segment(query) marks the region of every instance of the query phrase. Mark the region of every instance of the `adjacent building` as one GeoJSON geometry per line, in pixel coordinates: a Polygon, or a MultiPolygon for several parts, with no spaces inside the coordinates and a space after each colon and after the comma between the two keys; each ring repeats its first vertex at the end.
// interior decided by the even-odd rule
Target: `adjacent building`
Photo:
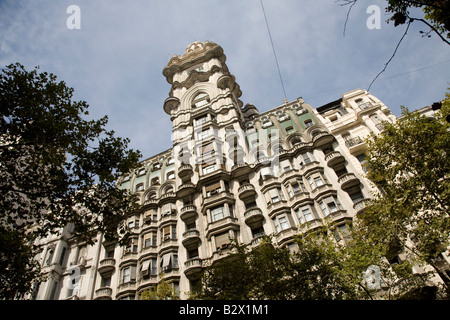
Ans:
{"type": "Polygon", "coordinates": [[[300,98],[283,104],[263,113],[251,104],[244,105],[240,99],[241,91],[234,76],[229,72],[223,50],[219,45],[209,41],[191,43],[182,55],[174,55],[162,73],[172,87],[163,107],[173,123],[173,144],[170,149],[142,161],[140,168],[122,177],[117,185],[138,195],[141,209],[130,213],[127,222],[132,234],[130,245],[123,247],[104,241],[100,233],[94,246],[80,243],[71,237],[69,225],[60,235],[41,240],[44,250],[39,258],[49,279],[36,288],[33,299],[139,299],[142,292],[166,279],[184,299],[198,279],[202,268],[225,256],[228,252],[231,239],[254,246],[258,245],[262,235],[273,234],[278,245],[294,249],[293,235],[322,226],[326,221],[334,226],[336,241],[345,241],[348,230],[347,223],[364,208],[367,200],[376,192],[365,177],[364,164],[364,138],[372,133],[376,134],[383,130],[382,121],[395,121],[395,117],[381,101],[366,91],[356,90],[343,94],[342,98],[315,109],[300,98]]]}

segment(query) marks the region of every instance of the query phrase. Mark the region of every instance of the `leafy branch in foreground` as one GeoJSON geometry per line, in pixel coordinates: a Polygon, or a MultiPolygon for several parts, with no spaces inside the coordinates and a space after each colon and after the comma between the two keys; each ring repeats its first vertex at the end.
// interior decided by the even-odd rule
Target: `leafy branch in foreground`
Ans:
{"type": "MultiPolygon", "coordinates": [[[[107,122],[106,116],[98,120],[88,120],[88,104],[83,101],[72,101],[73,90],[62,81],[58,82],[55,75],[44,72],[38,73],[38,68],[28,71],[17,62],[6,67],[0,75],[0,224],[3,239],[10,239],[12,235],[23,239],[24,243],[31,243],[38,237],[43,237],[56,232],[69,223],[74,224],[73,235],[91,244],[98,232],[103,232],[108,240],[118,240],[126,238],[125,230],[121,225],[126,214],[134,204],[133,198],[123,190],[117,189],[116,182],[120,175],[136,167],[140,156],[140,152],[128,149],[129,140],[114,136],[114,132],[105,130],[107,122]]],[[[17,288],[14,280],[21,274],[12,275],[15,268],[2,266],[0,272],[2,281],[0,297],[8,297],[13,293],[22,294],[24,288],[17,288]]],[[[0,254],[2,261],[12,254],[2,246],[0,254]]],[[[15,248],[19,251],[25,248],[19,245],[15,248]]],[[[22,272],[22,276],[26,277],[26,272],[22,272]]]]}

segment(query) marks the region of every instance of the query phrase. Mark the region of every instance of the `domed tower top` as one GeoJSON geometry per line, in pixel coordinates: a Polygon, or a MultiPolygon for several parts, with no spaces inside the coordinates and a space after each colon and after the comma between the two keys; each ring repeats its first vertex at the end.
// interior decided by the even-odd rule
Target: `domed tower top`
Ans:
{"type": "MultiPolygon", "coordinates": [[[[168,115],[175,116],[173,112],[183,110],[191,112],[192,108],[196,101],[196,97],[208,97],[202,100],[215,101],[229,96],[233,101],[228,102],[229,106],[235,103],[238,110],[243,104],[239,99],[242,93],[233,75],[231,75],[225,62],[226,58],[222,47],[215,43],[210,41],[195,41],[187,46],[185,52],[181,55],[173,55],[162,72],[171,86],[169,95],[164,104],[164,110],[168,115]]],[[[226,102],[222,101],[210,106],[217,112],[221,105],[226,102]]]]}
{"type": "Polygon", "coordinates": [[[163,74],[166,78],[169,83],[173,85],[173,81],[174,74],[190,68],[193,66],[212,59],[212,58],[216,58],[220,61],[223,66],[225,66],[226,57],[223,51],[222,47],[215,43],[210,41],[200,42],[202,41],[196,41],[188,45],[183,55],[173,55],[166,67],[163,70],[163,74]]]}

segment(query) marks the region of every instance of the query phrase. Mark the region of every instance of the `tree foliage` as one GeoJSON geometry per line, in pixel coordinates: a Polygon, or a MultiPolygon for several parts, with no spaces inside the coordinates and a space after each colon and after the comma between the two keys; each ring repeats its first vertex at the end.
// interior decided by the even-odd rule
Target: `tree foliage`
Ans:
{"type": "Polygon", "coordinates": [[[175,290],[172,284],[172,280],[168,280],[164,279],[164,275],[161,275],[162,279],[158,284],[142,292],[141,295],[142,300],[179,300],[179,295],[175,290]]]}
{"type": "MultiPolygon", "coordinates": [[[[426,32],[422,31],[420,32],[425,36],[431,37],[430,33],[435,33],[446,43],[450,45],[450,42],[446,39],[450,38],[450,0],[420,0],[416,1],[404,0],[387,0],[386,12],[390,15],[388,21],[386,22],[393,21],[395,26],[412,23],[412,22],[417,21],[425,24],[430,30],[426,32]],[[421,9],[423,13],[423,16],[414,16],[417,12],[413,9],[421,9]]],[[[346,27],[350,12],[358,0],[335,0],[342,6],[349,6],[345,25],[346,27]]],[[[345,26],[344,28],[344,36],[345,34],[345,26]]]]}
{"type": "Polygon", "coordinates": [[[248,245],[233,243],[231,253],[225,257],[215,262],[204,270],[195,299],[237,300],[257,299],[282,300],[322,300],[355,298],[357,294],[354,288],[350,286],[344,274],[340,272],[338,265],[335,260],[337,252],[331,242],[304,241],[299,238],[298,243],[301,249],[297,252],[292,252],[286,247],[279,247],[273,244],[271,237],[265,236],[258,247],[254,248],[248,245]]]}
{"type": "Polygon", "coordinates": [[[394,124],[384,122],[384,132],[367,140],[367,158],[368,176],[381,191],[355,220],[346,224],[350,231],[343,242],[334,237],[336,226],[332,221],[325,220],[323,226],[309,231],[301,228],[295,242],[299,250],[293,253],[286,247],[279,247],[274,244],[271,237],[265,237],[257,248],[234,242],[230,254],[206,267],[193,298],[202,299],[404,299],[424,299],[449,298],[448,278],[437,266],[436,262],[449,246],[450,224],[448,212],[450,189],[449,175],[450,131],[448,119],[450,112],[450,94],[442,104],[441,110],[432,118],[404,109],[402,118],[394,124]],[[375,287],[367,273],[372,267],[379,269],[375,287]],[[445,283],[441,286],[430,285],[430,281],[437,273],[445,283]],[[432,265],[434,269],[417,272],[412,266],[432,265]]]}
{"type": "Polygon", "coordinates": [[[388,20],[393,21],[395,26],[405,24],[411,21],[419,21],[427,25],[431,30],[425,34],[429,36],[429,32],[435,32],[441,39],[450,44],[445,38],[450,38],[450,1],[446,0],[428,0],[416,1],[400,0],[402,1],[394,0],[388,0],[388,4],[386,11],[392,14],[388,20]],[[411,15],[411,10],[415,8],[420,8],[424,13],[424,17],[415,17],[411,15]]]}
{"type": "MultiPolygon", "coordinates": [[[[449,245],[450,227],[449,213],[450,205],[450,162],[449,158],[450,150],[450,128],[447,117],[450,112],[450,97],[447,93],[447,99],[442,103],[442,107],[433,118],[414,112],[410,112],[404,107],[402,118],[394,124],[384,123],[384,133],[367,140],[367,160],[368,176],[380,191],[378,195],[360,218],[361,225],[366,227],[372,241],[384,246],[385,254],[390,249],[394,253],[405,248],[419,263],[435,266],[434,262],[446,251],[449,245]]],[[[445,283],[449,285],[448,277],[436,268],[445,283]]]]}
{"type": "MultiPolygon", "coordinates": [[[[87,120],[89,106],[85,101],[72,101],[74,90],[61,81],[57,81],[55,75],[44,72],[38,72],[38,68],[28,72],[21,64],[17,63],[6,67],[0,75],[0,186],[0,223],[3,239],[10,239],[13,235],[22,239],[24,244],[31,243],[35,237],[44,237],[57,231],[69,223],[74,223],[73,235],[91,244],[97,232],[103,232],[107,240],[122,239],[126,230],[120,227],[126,213],[134,203],[131,196],[116,187],[116,181],[122,173],[127,172],[136,166],[140,156],[140,152],[128,149],[129,140],[114,136],[114,131],[105,130],[107,122],[106,116],[98,120],[87,120]]],[[[6,290],[16,290],[14,279],[24,275],[20,270],[2,265],[1,295],[6,290]]],[[[2,263],[5,262],[10,253],[2,245],[1,250],[2,263]]],[[[23,246],[16,246],[18,254],[23,246]]]]}

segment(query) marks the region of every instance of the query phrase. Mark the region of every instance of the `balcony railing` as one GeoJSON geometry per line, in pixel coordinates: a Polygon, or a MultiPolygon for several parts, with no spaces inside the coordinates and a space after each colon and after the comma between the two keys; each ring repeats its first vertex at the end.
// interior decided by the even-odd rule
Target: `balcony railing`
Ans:
{"type": "Polygon", "coordinates": [[[252,196],[256,195],[256,191],[254,185],[250,184],[243,184],[245,185],[240,186],[238,190],[239,197],[241,200],[250,196],[252,196]]]}
{"type": "Polygon", "coordinates": [[[199,243],[200,241],[200,233],[199,231],[194,229],[195,230],[189,230],[183,233],[183,238],[182,243],[185,248],[186,246],[186,248],[199,243]]]}
{"type": "Polygon", "coordinates": [[[186,205],[180,209],[180,218],[184,221],[185,221],[196,216],[197,214],[197,208],[195,205],[189,204],[191,205],[186,205]]]}
{"type": "Polygon", "coordinates": [[[98,300],[110,300],[112,295],[112,289],[108,287],[102,287],[104,288],[100,288],[95,291],[95,299],[98,300]]]}
{"type": "Polygon", "coordinates": [[[189,164],[181,164],[179,168],[178,169],[178,174],[180,178],[182,178],[193,174],[193,169],[191,165],[189,164]]]}
{"type": "Polygon", "coordinates": [[[343,162],[345,159],[339,151],[332,151],[325,156],[325,161],[326,161],[328,166],[333,166],[338,163],[343,162]]]}
{"type": "Polygon", "coordinates": [[[343,190],[348,189],[357,185],[359,185],[360,181],[359,180],[354,173],[345,173],[338,178],[338,181],[341,185],[341,187],[343,190]]]}
{"type": "Polygon", "coordinates": [[[244,212],[244,216],[245,222],[247,225],[250,225],[263,220],[264,218],[263,214],[261,210],[261,209],[254,207],[256,208],[251,208],[244,212]]]}
{"type": "Polygon", "coordinates": [[[364,210],[368,205],[370,201],[371,200],[366,198],[358,201],[354,203],[353,208],[357,211],[357,215],[358,214],[364,211],[364,210]]]}
{"type": "Polygon", "coordinates": [[[350,148],[357,145],[362,144],[364,142],[361,137],[358,136],[353,138],[348,139],[345,141],[345,145],[349,148],[350,148]]]}
{"type": "Polygon", "coordinates": [[[106,273],[111,271],[115,269],[115,259],[113,258],[106,258],[100,261],[98,271],[101,273],[106,273]]]}

